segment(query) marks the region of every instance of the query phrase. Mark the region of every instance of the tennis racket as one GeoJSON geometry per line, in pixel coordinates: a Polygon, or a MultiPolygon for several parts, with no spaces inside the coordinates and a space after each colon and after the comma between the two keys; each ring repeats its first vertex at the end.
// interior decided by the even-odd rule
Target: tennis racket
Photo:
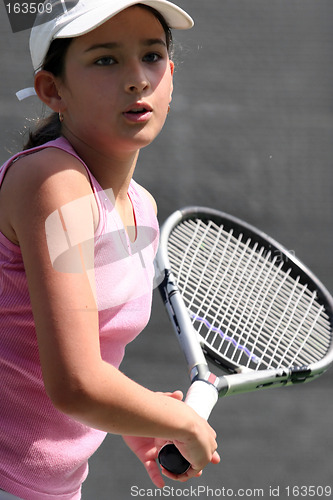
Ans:
{"type": "MultiPolygon", "coordinates": [[[[282,387],[312,380],[325,372],[333,361],[332,327],[333,323],[333,300],[330,294],[313,274],[291,253],[267,235],[237,218],[212,209],[197,207],[187,207],[174,213],[166,220],[161,229],[160,244],[156,259],[156,271],[162,280],[159,288],[168,314],[186,360],[191,382],[185,401],[200,415],[207,420],[219,397],[267,388],[282,387]],[[225,372],[221,377],[211,372],[207,360],[211,360],[225,372]]],[[[173,444],[167,444],[160,450],[159,457],[160,464],[172,473],[179,474],[186,472],[190,465],[173,444]]]]}

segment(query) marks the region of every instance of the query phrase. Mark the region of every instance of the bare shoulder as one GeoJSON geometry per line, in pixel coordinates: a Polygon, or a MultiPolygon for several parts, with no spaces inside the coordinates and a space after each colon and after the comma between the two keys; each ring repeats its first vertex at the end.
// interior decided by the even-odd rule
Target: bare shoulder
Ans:
{"type": "Polygon", "coordinates": [[[17,231],[22,224],[33,223],[35,217],[41,217],[45,219],[50,213],[73,200],[91,194],[92,190],[87,172],[79,160],[62,150],[55,148],[47,148],[22,157],[10,166],[3,182],[0,193],[0,210],[2,214],[0,218],[0,229],[9,239],[18,244],[18,239],[17,231]]]}
{"type": "MultiPolygon", "coordinates": [[[[88,175],[83,165],[78,159],[62,150],[55,148],[46,148],[39,151],[21,157],[10,166],[4,180],[2,189],[6,192],[12,190],[16,193],[18,192],[23,193],[30,190],[37,191],[46,183],[50,184],[62,182],[66,179],[71,185],[76,184],[79,180],[79,188],[82,189],[82,186],[89,184],[88,175]]],[[[66,190],[67,184],[62,187],[66,190]]]]}
{"type": "Polygon", "coordinates": [[[139,185],[140,187],[143,191],[147,197],[150,201],[153,207],[155,213],[157,216],[158,207],[157,209],[157,204],[154,198],[150,192],[145,188],[143,186],[139,185]]]}

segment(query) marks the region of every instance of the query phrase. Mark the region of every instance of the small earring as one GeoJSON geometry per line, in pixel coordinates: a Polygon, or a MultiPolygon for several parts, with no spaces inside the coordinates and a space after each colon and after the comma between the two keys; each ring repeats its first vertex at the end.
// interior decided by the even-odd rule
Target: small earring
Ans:
{"type": "Polygon", "coordinates": [[[170,105],[168,105],[167,114],[169,114],[171,108],[170,105]]]}
{"type": "Polygon", "coordinates": [[[58,114],[60,123],[62,123],[64,119],[64,117],[62,113],[60,111],[58,114]]]}

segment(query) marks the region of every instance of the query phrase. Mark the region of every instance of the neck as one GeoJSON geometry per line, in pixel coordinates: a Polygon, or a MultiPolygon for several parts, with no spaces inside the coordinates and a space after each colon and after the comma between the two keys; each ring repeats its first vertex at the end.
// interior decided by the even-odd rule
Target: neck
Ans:
{"type": "Polygon", "coordinates": [[[132,151],[106,153],[102,149],[98,150],[93,148],[76,137],[68,131],[64,131],[63,135],[70,142],[77,153],[87,165],[90,171],[104,190],[108,189],[112,189],[115,199],[123,200],[127,198],[128,187],[133,176],[140,150],[132,151]]]}

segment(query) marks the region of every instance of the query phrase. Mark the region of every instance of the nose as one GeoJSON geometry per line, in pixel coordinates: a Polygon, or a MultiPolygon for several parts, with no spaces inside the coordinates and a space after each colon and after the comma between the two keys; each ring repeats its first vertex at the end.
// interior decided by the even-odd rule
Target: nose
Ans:
{"type": "Polygon", "coordinates": [[[150,86],[149,80],[140,62],[136,61],[129,65],[126,77],[125,84],[125,90],[130,93],[141,93],[145,90],[150,86]]]}

